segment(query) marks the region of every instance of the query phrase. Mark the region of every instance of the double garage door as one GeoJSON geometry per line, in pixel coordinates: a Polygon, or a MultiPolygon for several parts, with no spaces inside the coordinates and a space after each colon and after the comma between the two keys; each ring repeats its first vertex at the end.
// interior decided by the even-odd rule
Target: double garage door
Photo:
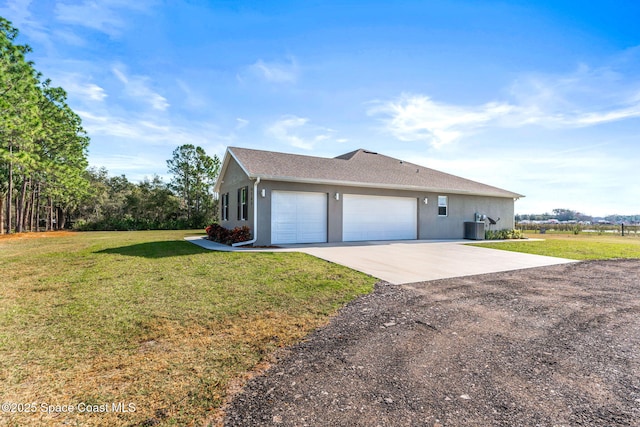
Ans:
{"type": "MultiPolygon", "coordinates": [[[[417,239],[417,198],[353,195],[345,194],[342,201],[343,207],[343,241],[388,240],[417,239]]],[[[271,244],[302,243],[327,242],[327,211],[328,193],[273,191],[271,202],[271,244]]]]}

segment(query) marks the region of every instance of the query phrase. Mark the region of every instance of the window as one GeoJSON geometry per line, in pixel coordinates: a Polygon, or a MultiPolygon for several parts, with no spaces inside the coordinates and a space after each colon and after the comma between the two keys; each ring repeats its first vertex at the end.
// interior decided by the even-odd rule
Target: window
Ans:
{"type": "Polygon", "coordinates": [[[248,187],[246,186],[239,189],[238,188],[237,220],[248,220],[248,187]]]}
{"type": "Polygon", "coordinates": [[[438,216],[447,216],[448,214],[448,196],[438,196],[438,216]]]}
{"type": "Polygon", "coordinates": [[[225,221],[229,220],[229,193],[226,193],[222,195],[221,206],[221,220],[225,221]]]}

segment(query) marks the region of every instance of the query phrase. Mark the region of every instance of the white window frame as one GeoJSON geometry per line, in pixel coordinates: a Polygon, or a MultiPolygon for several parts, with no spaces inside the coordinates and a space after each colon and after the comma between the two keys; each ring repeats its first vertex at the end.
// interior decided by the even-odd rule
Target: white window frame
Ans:
{"type": "Polygon", "coordinates": [[[438,216],[443,217],[447,217],[448,215],[448,196],[443,196],[439,195],[438,198],[438,216]],[[441,213],[441,208],[444,208],[444,214],[441,213]]]}
{"type": "Polygon", "coordinates": [[[224,194],[223,194],[221,198],[221,220],[224,221],[228,221],[229,219],[229,194],[228,192],[224,194]]]}
{"type": "Polygon", "coordinates": [[[238,204],[237,215],[239,221],[244,221],[248,220],[248,200],[249,196],[248,191],[248,186],[238,188],[238,204]]]}

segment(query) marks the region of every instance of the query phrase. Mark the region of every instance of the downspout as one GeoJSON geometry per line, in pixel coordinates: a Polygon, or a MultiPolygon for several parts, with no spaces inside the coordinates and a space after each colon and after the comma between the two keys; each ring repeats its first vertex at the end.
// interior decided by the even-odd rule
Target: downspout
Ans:
{"type": "Polygon", "coordinates": [[[257,239],[257,229],[258,219],[257,215],[258,195],[257,191],[260,181],[260,177],[257,177],[254,184],[253,199],[253,207],[254,225],[253,232],[254,238],[250,240],[242,242],[233,243],[231,247],[235,247],[253,244],[257,239]]]}

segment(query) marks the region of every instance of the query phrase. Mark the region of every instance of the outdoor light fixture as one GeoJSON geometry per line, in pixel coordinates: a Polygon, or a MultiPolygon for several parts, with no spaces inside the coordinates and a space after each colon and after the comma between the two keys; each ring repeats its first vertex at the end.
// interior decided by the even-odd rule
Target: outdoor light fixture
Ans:
{"type": "Polygon", "coordinates": [[[340,199],[340,194],[336,192],[334,198],[335,196],[335,200],[339,201],[340,199]]]}
{"type": "Polygon", "coordinates": [[[264,197],[262,198],[266,197],[266,189],[262,188],[264,189],[261,189],[261,197],[264,197]]]}
{"type": "Polygon", "coordinates": [[[426,196],[423,200],[424,204],[427,205],[428,203],[428,199],[426,196]]]}

